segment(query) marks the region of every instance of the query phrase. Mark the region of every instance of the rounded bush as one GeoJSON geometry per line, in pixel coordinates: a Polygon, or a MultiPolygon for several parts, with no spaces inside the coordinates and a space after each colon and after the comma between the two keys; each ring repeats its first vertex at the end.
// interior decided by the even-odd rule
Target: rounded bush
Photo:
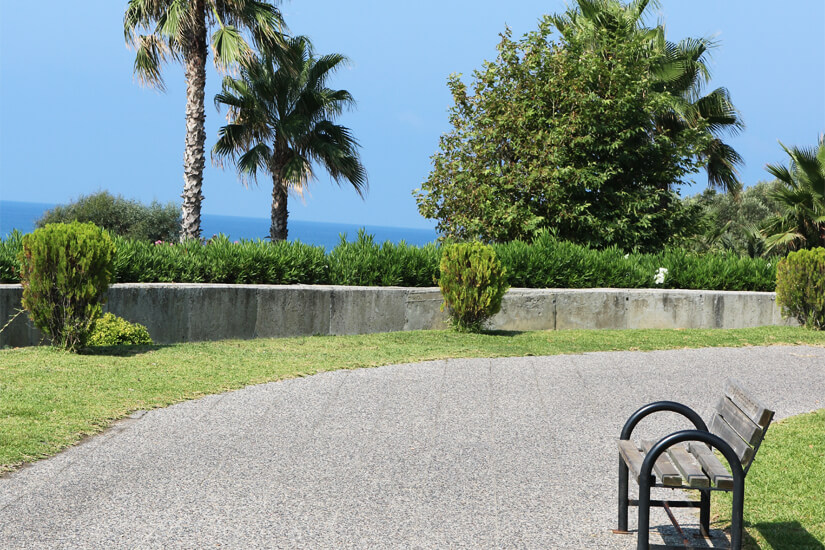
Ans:
{"type": "Polygon", "coordinates": [[[38,228],[50,223],[91,222],[109,231],[113,234],[133,239],[152,242],[159,240],[166,241],[177,241],[179,236],[181,212],[179,206],[171,202],[164,205],[156,201],[148,205],[103,191],[87,195],[82,195],[76,200],[64,205],[59,205],[48,211],[36,222],[38,228]]]}
{"type": "Polygon", "coordinates": [[[131,345],[151,345],[153,342],[146,327],[137,323],[132,323],[111,313],[106,313],[97,321],[87,342],[88,346],[108,346],[131,345]]]}
{"type": "Polygon", "coordinates": [[[791,253],[777,264],[777,280],[776,287],[777,303],[781,308],[783,318],[794,317],[803,325],[809,328],[820,330],[825,329],[825,248],[817,248],[808,250],[801,250],[791,253]]]}
{"type": "Polygon", "coordinates": [[[101,306],[112,275],[112,260],[115,248],[108,233],[93,224],[74,222],[70,224],[49,224],[23,237],[20,258],[23,293],[22,302],[35,326],[51,339],[52,344],[71,351],[77,351],[85,346],[96,319],[100,316],[101,306]]]}
{"type": "Polygon", "coordinates": [[[444,298],[442,310],[447,309],[453,326],[456,330],[464,332],[480,332],[486,321],[500,310],[502,299],[508,288],[506,280],[506,271],[498,260],[492,247],[478,242],[453,244],[444,247],[440,263],[440,276],[438,283],[444,298]]]}

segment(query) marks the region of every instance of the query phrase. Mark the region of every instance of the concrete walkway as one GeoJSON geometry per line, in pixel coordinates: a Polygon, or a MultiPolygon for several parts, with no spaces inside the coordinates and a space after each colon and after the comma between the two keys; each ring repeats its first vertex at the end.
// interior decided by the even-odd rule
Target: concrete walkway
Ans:
{"type": "MultiPolygon", "coordinates": [[[[706,415],[728,375],[737,377],[783,417],[825,407],[825,348],[780,347],[603,353],[566,356],[444,361],[337,372],[253,387],[136,415],[96,438],[0,480],[0,548],[388,548],[635,548],[635,537],[615,535],[617,454],[615,441],[627,416],[644,403],[662,399],[679,400],[706,415]]],[[[687,426],[665,413],[672,423],[642,423],[643,432],[664,433],[687,426]]],[[[667,525],[667,517],[658,509],[653,514],[652,526],[667,525]]]]}

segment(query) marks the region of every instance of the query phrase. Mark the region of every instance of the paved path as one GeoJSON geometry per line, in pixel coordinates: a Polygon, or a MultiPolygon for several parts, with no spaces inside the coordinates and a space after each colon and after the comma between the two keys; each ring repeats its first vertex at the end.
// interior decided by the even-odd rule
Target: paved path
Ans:
{"type": "MultiPolygon", "coordinates": [[[[755,348],[603,353],[566,356],[444,361],[337,372],[247,388],[138,415],[70,450],[0,479],[0,548],[573,548],[635,548],[635,537],[610,534],[616,517],[616,440],[625,418],[640,405],[658,399],[672,399],[686,403],[705,415],[727,376],[739,377],[782,417],[825,407],[825,349],[806,347],[755,348]]],[[[651,525],[667,524],[666,516],[656,509],[651,525]]],[[[671,428],[643,423],[648,432],[671,428]]]]}

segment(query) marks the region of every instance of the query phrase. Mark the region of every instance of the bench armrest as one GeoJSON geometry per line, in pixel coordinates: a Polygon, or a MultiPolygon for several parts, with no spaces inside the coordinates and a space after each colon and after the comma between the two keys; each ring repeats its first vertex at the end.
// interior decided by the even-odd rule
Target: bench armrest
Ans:
{"type": "Polygon", "coordinates": [[[700,416],[693,410],[689,407],[683,404],[671,401],[660,401],[651,403],[640,408],[629,417],[622,430],[620,439],[625,440],[629,439],[633,430],[640,421],[647,416],[653,413],[663,411],[674,412],[680,414],[690,420],[698,431],[708,432],[708,428],[700,416]]]}

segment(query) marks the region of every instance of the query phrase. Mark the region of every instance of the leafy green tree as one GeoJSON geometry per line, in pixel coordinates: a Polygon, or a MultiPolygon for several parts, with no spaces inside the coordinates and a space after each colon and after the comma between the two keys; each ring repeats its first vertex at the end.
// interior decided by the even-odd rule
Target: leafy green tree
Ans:
{"type": "Polygon", "coordinates": [[[259,169],[269,174],[273,183],[270,237],[273,242],[287,239],[288,195],[289,190],[302,193],[313,175],[312,164],[319,163],[337,183],[349,182],[361,197],[367,188],[367,175],[358,155],[358,145],[348,128],[334,123],[333,118],[355,103],[349,91],[327,88],[328,78],[347,61],[342,55],[332,54],[315,58],[308,38],[300,37],[289,38],[279,60],[268,52],[242,63],[239,78],[225,77],[221,93],[215,96],[215,105],[228,107],[228,124],[221,128],[213,153],[217,159],[231,158],[236,161],[242,181],[256,180],[259,169]]]}
{"type": "Polygon", "coordinates": [[[64,205],[59,205],[45,213],[36,223],[37,228],[51,223],[90,222],[113,233],[130,239],[154,241],[160,240],[169,242],[178,240],[180,225],[180,208],[172,202],[163,205],[154,200],[150,205],[145,205],[135,200],[126,199],[120,195],[115,196],[105,190],[88,195],[82,195],[76,200],[64,205]]]}
{"type": "Polygon", "coordinates": [[[623,249],[656,250],[666,243],[677,242],[692,234],[699,210],[685,207],[671,189],[700,167],[699,153],[710,141],[703,122],[668,135],[656,131],[655,121],[673,109],[669,93],[655,90],[654,69],[662,63],[664,53],[651,49],[649,37],[641,33],[615,34],[604,28],[561,34],[557,42],[550,38],[556,22],[545,16],[539,27],[516,43],[507,31],[498,47],[499,57],[473,73],[472,94],[456,74],[448,80],[455,104],[450,111],[452,130],[440,139],[440,151],[433,156],[433,169],[416,196],[422,215],[438,221],[438,230],[448,238],[499,241],[531,238],[540,228],[553,228],[560,238],[599,247],[616,246],[623,249]]]}
{"type": "Polygon", "coordinates": [[[207,38],[209,29],[215,29],[211,36],[211,47],[216,65],[220,68],[231,66],[253,53],[242,32],[247,30],[255,46],[272,48],[282,40],[280,32],[283,22],[280,12],[267,1],[249,0],[129,0],[124,18],[124,32],[127,43],[136,49],[134,71],[142,83],[162,89],[166,88],[161,74],[162,65],[168,61],[180,61],[183,65],[187,84],[185,149],[184,154],[184,180],[181,229],[181,239],[199,238],[204,162],[205,134],[205,104],[206,61],[209,49],[207,38]]]}
{"type": "Polygon", "coordinates": [[[772,192],[771,197],[786,208],[785,212],[772,217],[767,221],[765,226],[766,242],[769,249],[790,250],[807,249],[825,246],[825,136],[820,136],[817,148],[789,148],[779,143],[790,158],[789,166],[768,164],[767,169],[782,185],[772,192]]]}
{"type": "Polygon", "coordinates": [[[628,39],[633,36],[640,37],[644,40],[638,54],[650,56],[653,62],[651,67],[652,89],[663,94],[669,104],[668,109],[656,114],[655,132],[666,135],[673,135],[688,129],[698,129],[706,134],[705,146],[696,152],[705,167],[710,187],[723,189],[734,194],[742,188],[737,176],[737,167],[743,163],[741,156],[720,138],[725,134],[735,134],[743,129],[744,125],[725,88],[718,88],[705,96],[701,92],[711,77],[706,57],[714,42],[703,38],[690,38],[674,43],[666,40],[663,24],[650,29],[644,25],[648,7],[660,5],[657,0],[635,0],[625,5],[618,0],[577,0],[577,9],[570,9],[563,14],[549,17],[557,30],[568,39],[581,35],[592,37],[591,48],[597,51],[601,45],[599,38],[600,33],[607,33],[617,40],[628,39]]]}

